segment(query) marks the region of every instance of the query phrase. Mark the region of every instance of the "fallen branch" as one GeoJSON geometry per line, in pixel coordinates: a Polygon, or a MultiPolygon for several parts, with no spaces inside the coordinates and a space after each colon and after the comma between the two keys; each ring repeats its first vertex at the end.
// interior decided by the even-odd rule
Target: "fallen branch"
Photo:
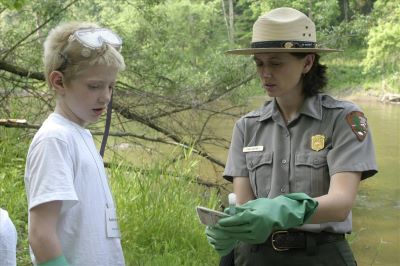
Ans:
{"type": "MultiPolygon", "coordinates": [[[[173,145],[180,146],[184,146],[183,144],[166,140],[162,138],[153,138],[147,137],[143,134],[144,135],[140,135],[128,132],[111,132],[110,131],[109,136],[120,137],[132,137],[137,138],[148,141],[157,142],[173,145]]],[[[41,125],[28,123],[27,120],[23,119],[0,119],[0,126],[2,126],[10,128],[21,128],[34,129],[38,129],[42,126],[41,125]]],[[[103,135],[104,131],[100,131],[90,130],[92,135],[103,135]]]]}
{"type": "MultiPolygon", "coordinates": [[[[155,130],[161,133],[174,141],[179,145],[185,148],[191,147],[191,145],[183,140],[183,138],[166,129],[166,128],[161,127],[152,121],[147,118],[143,117],[139,114],[134,111],[129,109],[125,106],[120,105],[117,101],[113,103],[113,108],[120,114],[124,117],[130,120],[133,120],[145,125],[150,128],[155,130]]],[[[199,155],[220,166],[224,167],[225,164],[208,153],[194,148],[192,151],[199,155]]]]}
{"type": "Polygon", "coordinates": [[[40,127],[40,125],[30,124],[24,119],[0,119],[0,126],[16,128],[22,128],[39,129],[40,127]]]}

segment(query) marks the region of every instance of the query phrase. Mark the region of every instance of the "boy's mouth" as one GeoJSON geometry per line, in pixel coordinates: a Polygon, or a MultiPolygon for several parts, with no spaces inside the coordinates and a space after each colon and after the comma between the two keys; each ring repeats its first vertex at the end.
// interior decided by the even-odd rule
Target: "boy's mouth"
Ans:
{"type": "Polygon", "coordinates": [[[100,115],[104,112],[102,111],[106,108],[96,108],[92,109],[95,113],[96,115],[100,115]]]}

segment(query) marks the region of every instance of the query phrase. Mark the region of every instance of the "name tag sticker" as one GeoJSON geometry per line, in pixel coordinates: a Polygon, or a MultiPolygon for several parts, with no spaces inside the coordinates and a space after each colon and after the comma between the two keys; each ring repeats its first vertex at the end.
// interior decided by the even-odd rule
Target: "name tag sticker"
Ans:
{"type": "Polygon", "coordinates": [[[106,211],[106,225],[107,237],[110,238],[118,238],[120,237],[120,233],[118,225],[118,221],[115,208],[108,208],[107,206],[106,211]]]}
{"type": "Polygon", "coordinates": [[[243,150],[244,153],[258,151],[263,151],[264,146],[252,146],[250,147],[244,147],[243,150]]]}

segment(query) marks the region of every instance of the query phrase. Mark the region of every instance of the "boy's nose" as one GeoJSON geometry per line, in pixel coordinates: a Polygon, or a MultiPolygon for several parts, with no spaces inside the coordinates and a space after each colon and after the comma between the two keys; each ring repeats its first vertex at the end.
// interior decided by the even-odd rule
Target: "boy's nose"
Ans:
{"type": "Polygon", "coordinates": [[[108,104],[111,98],[112,90],[111,92],[108,88],[104,90],[103,90],[101,94],[98,99],[99,102],[101,103],[108,104]]]}

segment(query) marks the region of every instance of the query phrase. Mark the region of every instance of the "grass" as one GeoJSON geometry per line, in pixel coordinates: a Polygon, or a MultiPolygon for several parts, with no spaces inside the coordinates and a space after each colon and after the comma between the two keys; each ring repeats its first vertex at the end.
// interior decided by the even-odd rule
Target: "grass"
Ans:
{"type": "Polygon", "coordinates": [[[157,162],[149,171],[133,172],[123,165],[111,169],[112,185],[114,195],[118,209],[125,257],[129,265],[216,265],[218,258],[214,252],[208,245],[204,233],[204,226],[200,225],[195,212],[195,206],[199,205],[208,206],[214,208],[217,204],[217,196],[216,192],[197,185],[188,173],[195,166],[189,152],[182,159],[176,162],[172,166],[167,162],[157,162]],[[186,177],[182,175],[185,171],[186,177]]]}
{"type": "MultiPolygon", "coordinates": [[[[195,183],[193,179],[196,162],[192,157],[190,152],[182,152],[183,156],[178,160],[159,161],[143,171],[133,171],[122,161],[114,162],[115,167],[109,170],[109,174],[114,197],[117,207],[122,237],[122,244],[127,265],[216,265],[218,261],[218,256],[208,244],[204,232],[204,226],[199,223],[194,206],[201,205],[213,208],[217,207],[218,199],[216,191],[201,186],[195,183]]],[[[22,266],[31,265],[29,255],[27,237],[27,206],[23,178],[26,152],[30,141],[25,135],[28,131],[0,128],[1,145],[0,152],[0,206],[7,210],[17,229],[18,234],[17,265],[22,266]]]]}

